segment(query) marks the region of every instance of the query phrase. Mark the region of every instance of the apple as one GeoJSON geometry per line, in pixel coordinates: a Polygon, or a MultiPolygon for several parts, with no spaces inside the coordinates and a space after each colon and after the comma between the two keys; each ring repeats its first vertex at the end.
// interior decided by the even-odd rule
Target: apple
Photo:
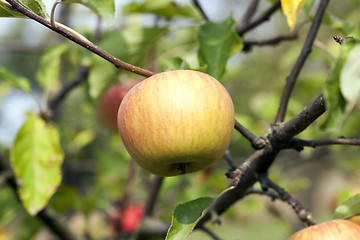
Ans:
{"type": "Polygon", "coordinates": [[[360,215],[356,215],[354,216],[353,216],[349,218],[347,218],[347,220],[357,223],[359,226],[360,224],[360,215]]]}
{"type": "Polygon", "coordinates": [[[103,125],[111,131],[118,132],[117,125],[117,117],[118,111],[120,104],[127,92],[140,81],[132,81],[127,83],[114,85],[106,90],[100,99],[97,108],[97,114],[100,121],[103,125]]]}
{"type": "Polygon", "coordinates": [[[141,82],[129,91],[121,103],[118,114],[118,127],[121,138],[129,154],[141,167],[158,176],[174,176],[198,171],[210,167],[219,160],[226,150],[230,142],[234,126],[234,107],[230,96],[224,87],[214,78],[204,73],[191,70],[173,70],[154,75],[141,82]]]}
{"type": "Polygon", "coordinates": [[[137,205],[131,205],[126,208],[125,209],[122,214],[121,217],[121,231],[124,232],[133,232],[137,230],[141,222],[144,215],[144,206],[139,204],[137,205]]]}
{"type": "Polygon", "coordinates": [[[290,240],[360,240],[360,226],[354,222],[342,219],[337,219],[320,224],[311,226],[303,229],[297,232],[288,239],[290,240]]]}

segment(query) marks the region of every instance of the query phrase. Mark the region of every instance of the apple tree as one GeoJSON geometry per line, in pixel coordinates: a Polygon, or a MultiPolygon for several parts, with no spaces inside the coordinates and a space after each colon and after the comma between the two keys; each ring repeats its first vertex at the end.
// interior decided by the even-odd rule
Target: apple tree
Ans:
{"type": "Polygon", "coordinates": [[[0,99],[0,239],[274,239],[286,239],[302,228],[314,233],[320,239],[331,233],[313,228],[318,222],[337,223],[336,227],[345,233],[357,232],[360,211],[359,164],[360,127],[359,26],[359,1],[300,0],[198,1],[146,0],[142,1],[66,0],[53,2],[38,0],[0,0],[0,99]],[[196,159],[197,166],[193,168],[188,158],[196,159]]]}

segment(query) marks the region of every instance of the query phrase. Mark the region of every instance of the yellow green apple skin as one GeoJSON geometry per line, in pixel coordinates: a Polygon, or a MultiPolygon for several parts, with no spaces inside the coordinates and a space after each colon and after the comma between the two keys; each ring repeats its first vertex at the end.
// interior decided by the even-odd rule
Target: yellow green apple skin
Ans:
{"type": "Polygon", "coordinates": [[[211,166],[221,158],[229,145],[234,127],[234,108],[232,100],[225,88],[214,78],[204,73],[190,70],[175,70],[156,74],[139,83],[127,93],[120,106],[118,113],[118,129],[123,142],[131,157],[142,167],[152,173],[159,176],[172,176],[199,171],[211,166]]]}
{"type": "Polygon", "coordinates": [[[297,232],[288,239],[290,240],[360,240],[360,226],[354,222],[342,219],[337,219],[320,224],[311,226],[303,229],[297,232]]]}

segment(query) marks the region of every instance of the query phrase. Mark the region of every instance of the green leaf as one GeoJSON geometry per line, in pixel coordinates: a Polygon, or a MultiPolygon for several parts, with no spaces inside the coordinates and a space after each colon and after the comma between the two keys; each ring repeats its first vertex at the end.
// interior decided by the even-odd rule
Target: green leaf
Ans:
{"type": "MultiPolygon", "coordinates": [[[[99,98],[101,94],[107,87],[111,82],[115,81],[116,77],[120,72],[117,68],[107,61],[103,59],[98,56],[94,55],[92,59],[88,82],[89,90],[89,94],[91,98],[95,99],[99,98]]],[[[126,41],[121,32],[114,31],[112,32],[108,32],[104,35],[102,40],[99,44],[99,47],[110,53],[114,56],[122,60],[126,60],[129,54],[128,49],[129,47],[126,41]]]]}
{"type": "Polygon", "coordinates": [[[91,64],[90,71],[88,79],[88,88],[89,96],[93,99],[98,99],[102,93],[111,83],[115,81],[118,71],[113,65],[97,56],[95,56],[95,57],[91,64]]]}
{"type": "Polygon", "coordinates": [[[2,66],[0,66],[0,79],[4,79],[3,80],[8,82],[14,86],[19,88],[25,92],[29,93],[31,90],[31,86],[29,81],[26,77],[17,75],[6,68],[2,66]]]}
{"type": "Polygon", "coordinates": [[[341,45],[340,55],[330,71],[326,82],[325,95],[326,105],[328,110],[327,117],[324,123],[320,127],[321,129],[329,131],[335,131],[342,127],[344,123],[352,109],[349,107],[343,94],[341,91],[340,82],[340,76],[345,63],[347,59],[349,53],[354,46],[355,45],[351,42],[341,45]]]}
{"type": "Polygon", "coordinates": [[[140,2],[132,2],[128,4],[123,7],[122,12],[124,14],[145,13],[149,13],[157,15],[162,16],[168,20],[175,16],[179,16],[195,18],[200,19],[200,15],[191,7],[188,5],[184,5],[182,6],[173,1],[165,0],[147,0],[140,2]]]}
{"type": "Polygon", "coordinates": [[[108,24],[110,24],[114,21],[115,11],[115,5],[114,0],[62,0],[65,2],[70,2],[82,4],[90,9],[96,14],[103,18],[108,24]]]}
{"type": "Polygon", "coordinates": [[[214,198],[205,197],[201,198],[182,204],[178,205],[175,209],[172,220],[172,223],[167,235],[166,240],[182,240],[187,239],[200,219],[204,215],[206,211],[213,202],[214,198]]]}
{"type": "Polygon", "coordinates": [[[10,153],[10,159],[12,167],[14,171],[19,188],[18,191],[20,198],[25,208],[31,215],[35,215],[46,206],[49,200],[55,192],[61,181],[61,166],[63,159],[63,153],[60,146],[60,140],[58,132],[56,129],[34,114],[31,114],[18,133],[10,153]]]}
{"type": "Polygon", "coordinates": [[[333,216],[333,219],[338,219],[343,218],[341,219],[349,218],[355,215],[359,215],[360,213],[360,194],[357,194],[352,197],[338,206],[335,210],[335,212],[333,216]]]}
{"type": "MultiPolygon", "coordinates": [[[[28,9],[40,16],[46,19],[50,19],[46,11],[45,5],[42,0],[18,0],[18,2],[28,9]]],[[[11,10],[5,5],[4,1],[7,1],[5,0],[1,0],[0,3],[0,17],[9,17],[26,18],[26,16],[16,11],[11,10]]]]}
{"type": "Polygon", "coordinates": [[[189,66],[188,65],[184,59],[180,57],[175,57],[170,59],[164,58],[161,60],[162,64],[163,71],[166,71],[168,69],[172,69],[176,70],[183,69],[188,69],[189,66]]]}
{"type": "Polygon", "coordinates": [[[37,80],[40,85],[41,86],[48,91],[53,92],[57,91],[61,86],[59,79],[60,68],[61,60],[62,55],[69,49],[69,45],[65,44],[61,44],[53,46],[46,50],[46,51],[42,56],[40,60],[39,68],[37,72],[37,80]]]}
{"type": "Polygon", "coordinates": [[[82,148],[92,142],[95,138],[96,137],[95,132],[96,131],[88,129],[86,130],[81,131],[74,136],[68,147],[67,152],[75,153],[79,151],[82,148]]]}
{"type": "Polygon", "coordinates": [[[360,91],[360,63],[359,59],[360,53],[360,46],[355,46],[350,52],[345,63],[341,72],[340,79],[340,89],[342,94],[346,100],[349,107],[349,111],[352,111],[359,97],[360,91]]]}
{"type": "Polygon", "coordinates": [[[205,72],[219,80],[225,72],[227,62],[231,55],[239,51],[242,47],[241,39],[237,35],[234,30],[236,23],[232,18],[228,18],[221,22],[216,23],[212,22],[206,22],[199,28],[198,33],[198,40],[199,44],[198,53],[198,57],[200,66],[206,66],[206,70],[205,72]]]}
{"type": "Polygon", "coordinates": [[[314,4],[315,0],[306,0],[304,6],[303,5],[303,10],[305,13],[305,14],[309,16],[310,14],[310,12],[314,4]]]}
{"type": "Polygon", "coordinates": [[[129,38],[127,42],[130,42],[134,48],[131,53],[132,59],[131,57],[131,62],[138,66],[143,66],[143,67],[147,66],[147,63],[153,61],[154,56],[149,60],[149,56],[152,52],[155,46],[159,46],[159,43],[162,37],[168,33],[168,27],[152,27],[148,28],[141,28],[132,32],[137,35],[135,37],[129,38]]]}

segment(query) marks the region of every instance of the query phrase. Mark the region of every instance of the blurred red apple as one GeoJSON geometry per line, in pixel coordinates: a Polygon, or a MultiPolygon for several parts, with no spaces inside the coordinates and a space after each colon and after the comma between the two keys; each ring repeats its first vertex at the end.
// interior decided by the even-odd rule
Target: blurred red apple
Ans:
{"type": "Polygon", "coordinates": [[[101,123],[107,128],[112,131],[116,132],[118,131],[117,124],[117,117],[118,111],[120,104],[127,93],[130,89],[136,85],[140,81],[132,81],[128,83],[115,85],[107,89],[104,93],[100,99],[97,107],[97,111],[98,117],[101,123]]]}
{"type": "Polygon", "coordinates": [[[124,210],[121,216],[121,220],[122,232],[133,232],[137,230],[142,219],[144,215],[144,209],[143,205],[130,205],[124,210]]]}
{"type": "Polygon", "coordinates": [[[231,98],[225,88],[214,78],[204,73],[190,70],[175,70],[161,73],[150,77],[140,83],[130,90],[121,103],[118,115],[118,128],[125,147],[134,160],[145,169],[154,174],[161,176],[172,176],[199,171],[210,167],[220,159],[229,145],[234,127],[234,108],[231,98]]]}
{"type": "Polygon", "coordinates": [[[337,219],[320,224],[311,226],[303,229],[297,232],[288,239],[290,240],[360,240],[360,226],[354,222],[342,219],[337,219]]]}

